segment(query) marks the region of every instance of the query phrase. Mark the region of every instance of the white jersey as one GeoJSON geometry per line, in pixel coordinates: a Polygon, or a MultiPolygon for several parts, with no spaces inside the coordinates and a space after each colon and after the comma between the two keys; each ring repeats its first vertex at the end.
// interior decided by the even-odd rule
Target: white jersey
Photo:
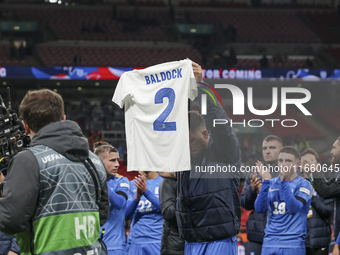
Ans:
{"type": "Polygon", "coordinates": [[[121,107],[125,106],[125,124],[128,158],[127,171],[158,171],[169,172],[191,170],[189,143],[188,110],[188,98],[194,100],[197,95],[197,88],[192,67],[192,63],[189,59],[161,64],[141,70],[134,70],[123,74],[119,81],[112,100],[121,107]]]}

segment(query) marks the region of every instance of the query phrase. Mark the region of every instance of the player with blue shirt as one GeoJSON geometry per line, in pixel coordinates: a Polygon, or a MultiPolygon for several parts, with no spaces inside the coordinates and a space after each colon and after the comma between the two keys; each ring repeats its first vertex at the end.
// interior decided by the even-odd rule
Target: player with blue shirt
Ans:
{"type": "Polygon", "coordinates": [[[126,220],[130,220],[132,218],[131,228],[127,243],[128,243],[128,255],[153,255],[160,254],[163,219],[159,199],[159,187],[163,178],[156,172],[143,171],[139,173],[142,174],[135,178],[135,180],[130,182],[130,191],[126,213],[126,220]]]}
{"type": "Polygon", "coordinates": [[[94,152],[102,161],[107,171],[107,180],[110,202],[110,213],[107,221],[100,230],[105,229],[105,234],[102,236],[108,250],[108,255],[126,255],[125,238],[125,214],[127,201],[130,188],[129,180],[125,177],[118,175],[117,172],[119,165],[119,154],[117,149],[108,143],[104,142],[98,142],[94,144],[94,152]]]}
{"type": "Polygon", "coordinates": [[[261,255],[301,255],[305,254],[305,237],[307,230],[307,216],[311,202],[311,186],[308,181],[297,174],[297,169],[300,165],[299,157],[299,153],[295,148],[287,146],[282,148],[279,153],[278,164],[281,173],[279,177],[272,179],[269,171],[258,161],[256,164],[259,170],[259,173],[263,179],[261,190],[255,202],[255,210],[259,213],[264,213],[268,208],[268,217],[262,249],[261,255]]]}

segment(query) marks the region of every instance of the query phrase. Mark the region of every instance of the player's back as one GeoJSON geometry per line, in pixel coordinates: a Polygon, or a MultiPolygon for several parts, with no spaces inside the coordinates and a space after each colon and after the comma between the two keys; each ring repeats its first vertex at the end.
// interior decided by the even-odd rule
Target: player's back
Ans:
{"type": "Polygon", "coordinates": [[[311,200],[308,196],[310,196],[311,185],[308,181],[298,176],[294,180],[289,182],[290,192],[294,193],[294,196],[302,197],[306,202],[302,208],[294,214],[290,213],[286,205],[282,191],[283,182],[281,182],[281,177],[275,178],[271,180],[270,186],[268,194],[270,200],[270,204],[268,209],[267,224],[265,230],[265,234],[263,247],[281,247],[279,248],[287,247],[292,248],[294,247],[299,248],[304,247],[305,237],[307,229],[307,214],[310,208],[311,200]]]}
{"type": "MultiPolygon", "coordinates": [[[[142,196],[132,219],[130,235],[128,237],[128,243],[145,243],[160,242],[162,233],[163,222],[163,218],[160,210],[153,205],[145,196],[142,196]]],[[[154,179],[146,180],[147,184],[147,189],[150,191],[159,199],[159,186],[163,178],[160,176],[154,179]]],[[[137,189],[132,180],[130,183],[130,191],[129,200],[133,200],[136,194],[137,189]]]]}

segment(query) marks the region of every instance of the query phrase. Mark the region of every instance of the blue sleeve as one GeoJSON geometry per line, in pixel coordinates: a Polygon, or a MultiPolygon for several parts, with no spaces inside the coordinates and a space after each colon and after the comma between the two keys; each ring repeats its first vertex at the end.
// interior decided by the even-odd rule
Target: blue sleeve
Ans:
{"type": "Polygon", "coordinates": [[[119,179],[119,182],[117,186],[115,191],[118,193],[118,192],[122,192],[126,194],[127,197],[129,194],[130,188],[130,184],[129,180],[125,177],[123,177],[119,179]]]}
{"type": "Polygon", "coordinates": [[[303,179],[300,184],[298,188],[298,189],[295,190],[294,196],[297,197],[302,198],[305,202],[305,204],[310,202],[312,197],[312,190],[310,182],[304,179],[303,179]]]}
{"type": "Polygon", "coordinates": [[[257,192],[252,190],[251,185],[251,173],[248,173],[247,177],[245,181],[244,185],[240,198],[241,206],[247,210],[253,210],[254,208],[254,204],[257,197],[257,192]]]}
{"type": "Polygon", "coordinates": [[[161,209],[159,198],[156,197],[151,191],[147,189],[144,194],[144,195],[158,210],[162,210],[161,209]]]}
{"type": "Polygon", "coordinates": [[[340,235],[339,233],[336,241],[336,244],[340,245],[340,235]]]}
{"type": "Polygon", "coordinates": [[[289,181],[283,181],[282,184],[282,190],[284,198],[285,204],[286,202],[286,207],[288,210],[289,214],[293,215],[297,213],[298,211],[302,209],[305,204],[310,202],[311,196],[311,188],[310,184],[306,180],[306,183],[302,183],[297,187],[298,189],[295,193],[295,194],[291,192],[291,187],[289,183],[289,181]],[[306,184],[309,184],[309,188],[308,190],[308,185],[306,184]]]}
{"type": "Polygon", "coordinates": [[[136,188],[133,181],[130,181],[129,184],[130,184],[130,188],[128,192],[128,199],[129,201],[133,201],[136,195],[136,188]]]}
{"type": "Polygon", "coordinates": [[[139,201],[137,200],[135,200],[136,192],[136,188],[134,184],[134,181],[131,181],[129,182],[130,186],[130,191],[129,189],[127,204],[125,214],[125,220],[130,220],[133,216],[139,203],[139,201]]]}
{"type": "Polygon", "coordinates": [[[20,253],[20,249],[18,245],[15,237],[11,238],[11,244],[10,251],[11,251],[18,254],[20,253]]]}
{"type": "Polygon", "coordinates": [[[112,191],[109,187],[109,195],[111,206],[112,206],[119,209],[123,208],[126,204],[127,199],[122,195],[118,194],[114,191],[112,191]]]}
{"type": "Polygon", "coordinates": [[[261,189],[255,201],[255,206],[254,204],[255,210],[255,211],[259,213],[263,213],[267,211],[270,201],[269,199],[268,192],[270,185],[270,180],[263,180],[261,189]]]}
{"type": "Polygon", "coordinates": [[[139,203],[139,201],[135,199],[132,201],[128,200],[127,203],[126,211],[125,212],[125,220],[130,220],[132,218],[139,203]]]}

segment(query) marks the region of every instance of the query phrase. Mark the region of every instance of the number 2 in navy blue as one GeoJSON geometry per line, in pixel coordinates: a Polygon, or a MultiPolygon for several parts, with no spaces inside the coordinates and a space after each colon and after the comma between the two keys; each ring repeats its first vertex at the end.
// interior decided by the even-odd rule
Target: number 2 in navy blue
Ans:
{"type": "Polygon", "coordinates": [[[167,97],[169,101],[168,105],[165,109],[155,121],[154,120],[153,127],[154,131],[176,131],[176,122],[165,122],[165,121],[171,112],[173,108],[175,101],[175,93],[173,89],[169,88],[163,88],[159,90],[158,90],[155,96],[155,104],[162,104],[163,102],[163,98],[167,97]]]}

